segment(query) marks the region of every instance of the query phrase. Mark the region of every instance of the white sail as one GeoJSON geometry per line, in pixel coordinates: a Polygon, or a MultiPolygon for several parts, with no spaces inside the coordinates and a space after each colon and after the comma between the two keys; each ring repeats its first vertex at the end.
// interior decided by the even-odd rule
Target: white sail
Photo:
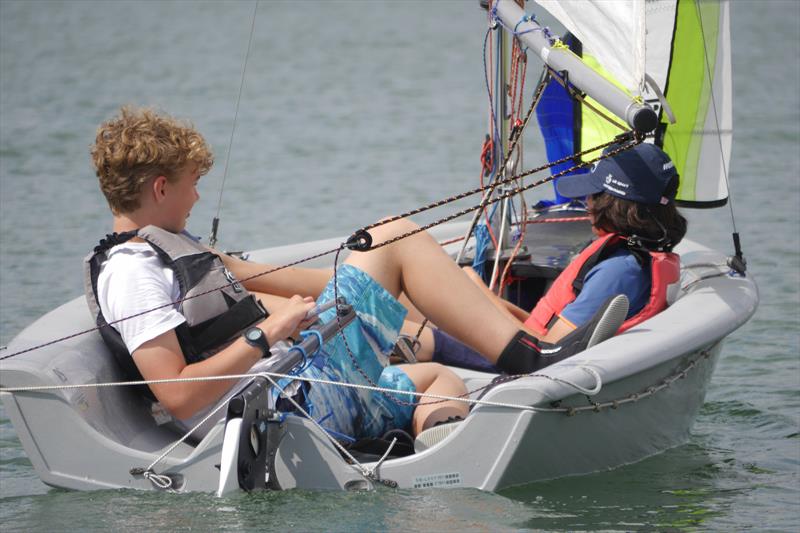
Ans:
{"type": "Polygon", "coordinates": [[[616,1],[604,0],[535,0],[561,22],[574,35],[582,42],[586,53],[596,58],[606,71],[632,95],[641,95],[644,81],[646,46],[645,0],[616,1]]]}

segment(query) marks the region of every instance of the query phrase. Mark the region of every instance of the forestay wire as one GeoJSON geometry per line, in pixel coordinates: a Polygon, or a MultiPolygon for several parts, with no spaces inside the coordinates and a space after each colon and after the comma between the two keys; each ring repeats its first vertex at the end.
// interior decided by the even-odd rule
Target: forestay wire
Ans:
{"type": "Polygon", "coordinates": [[[710,96],[720,152],[720,159],[722,167],[724,180],[728,191],[728,203],[731,219],[735,261],[732,257],[730,266],[739,273],[744,273],[746,269],[746,260],[744,259],[740,241],[740,237],[736,227],[733,203],[733,193],[731,188],[722,139],[722,132],[719,119],[715,94],[713,88],[713,74],[711,69],[704,27],[701,7],[698,0],[695,3],[702,39],[706,72],[709,81],[712,85],[710,92],[710,96]]]}
{"type": "Polygon", "coordinates": [[[212,229],[209,238],[209,246],[213,248],[216,244],[219,221],[224,190],[227,178],[234,137],[238,120],[239,109],[241,100],[247,67],[248,60],[253,40],[257,11],[260,0],[256,0],[254,4],[249,39],[243,65],[238,94],[236,102],[233,122],[224,168],[222,182],[220,188],[216,214],[212,222],[212,229]]]}

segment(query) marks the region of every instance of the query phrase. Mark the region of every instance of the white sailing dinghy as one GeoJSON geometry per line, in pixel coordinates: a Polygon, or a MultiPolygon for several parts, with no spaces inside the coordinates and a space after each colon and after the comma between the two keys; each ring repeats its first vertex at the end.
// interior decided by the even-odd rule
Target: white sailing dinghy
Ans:
{"type": "MultiPolygon", "coordinates": [[[[726,337],[749,319],[759,302],[756,284],[746,275],[737,237],[732,259],[687,239],[679,245],[683,274],[668,309],[628,331],[531,376],[488,386],[496,375],[457,368],[476,402],[468,417],[442,439],[399,458],[391,446],[374,454],[345,449],[311,420],[300,416],[279,417],[266,403],[272,375],[262,374],[221,407],[226,415],[202,437],[188,437],[130,386],[112,386],[122,375],[95,329],[83,298],[75,299],[42,317],[18,335],[1,355],[2,399],[28,457],[45,484],[72,489],[130,488],[228,492],[264,488],[368,488],[380,484],[401,487],[473,487],[490,490],[568,475],[585,474],[633,462],[686,442],[726,337]]],[[[491,61],[506,68],[493,81],[490,144],[485,176],[497,186],[484,188],[483,208],[500,207],[488,224],[449,223],[430,231],[444,242],[468,233],[471,238],[447,246],[462,263],[485,257],[494,284],[504,288],[504,296],[529,307],[590,236],[588,222],[564,222],[525,227],[532,223],[586,214],[575,206],[540,207],[530,214],[503,197],[523,188],[522,161],[515,104],[508,91],[526,50],[544,60],[545,70],[536,98],[547,95],[537,110],[551,161],[566,159],[551,169],[555,175],[591,161],[595,154],[571,155],[609,141],[624,130],[647,134],[673,157],[682,179],[678,200],[687,207],[724,206],[728,196],[726,169],[731,150],[731,89],[728,4],[685,0],[613,2],[540,1],[575,37],[561,41],[511,0],[487,4],[491,61]],[[497,242],[486,251],[480,241],[489,231],[497,242]],[[502,278],[510,273],[515,282],[508,284],[502,278]]],[[[341,238],[251,252],[252,259],[284,264],[340,246],[341,238]]],[[[302,362],[298,350],[283,350],[272,357],[268,371],[285,374],[302,362]]],[[[321,337],[328,338],[354,317],[345,304],[340,306],[340,320],[320,326],[321,337]]],[[[304,340],[306,351],[314,351],[319,338],[311,335],[304,340]]]]}

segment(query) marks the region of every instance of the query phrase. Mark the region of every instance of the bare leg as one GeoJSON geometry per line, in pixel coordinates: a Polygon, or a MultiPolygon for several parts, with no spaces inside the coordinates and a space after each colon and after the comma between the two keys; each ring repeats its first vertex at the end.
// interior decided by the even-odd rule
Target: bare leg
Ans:
{"type": "MultiPolygon", "coordinates": [[[[492,304],[482,292],[452,260],[429,234],[423,232],[369,252],[353,252],[346,262],[367,273],[397,298],[403,291],[415,306],[442,329],[486,356],[489,361],[495,363],[504,348],[521,328],[522,324],[503,313],[492,304]]],[[[370,231],[376,244],[416,228],[409,220],[399,220],[370,231]]]]}
{"type": "Polygon", "coordinates": [[[415,322],[420,324],[426,319],[403,292],[398,299],[403,306],[408,310],[407,320],[415,322]]]}
{"type": "MultiPolygon", "coordinates": [[[[499,310],[513,319],[524,323],[529,313],[492,293],[474,270],[470,267],[464,267],[463,270],[467,276],[499,310]]],[[[552,343],[556,343],[571,332],[575,330],[575,326],[559,317],[555,324],[550,327],[545,335],[538,335],[532,331],[528,331],[531,335],[545,342],[552,343]]]]}
{"type": "MultiPolygon", "coordinates": [[[[417,365],[398,365],[406,373],[415,385],[417,392],[438,394],[449,396],[461,396],[467,392],[463,382],[457,375],[447,368],[437,363],[429,363],[417,365]]],[[[412,431],[415,436],[437,423],[455,416],[466,418],[469,412],[468,404],[453,400],[441,402],[434,399],[421,398],[414,412],[412,422],[412,431]]]]}

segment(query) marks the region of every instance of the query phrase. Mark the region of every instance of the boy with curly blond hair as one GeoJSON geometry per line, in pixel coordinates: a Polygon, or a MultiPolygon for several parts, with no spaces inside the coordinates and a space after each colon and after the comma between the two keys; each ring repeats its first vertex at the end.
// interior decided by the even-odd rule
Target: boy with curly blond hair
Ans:
{"type": "Polygon", "coordinates": [[[192,126],[165,115],[160,115],[151,109],[123,107],[118,117],[102,124],[98,129],[94,145],[91,150],[92,160],[100,183],[100,187],[108,202],[112,212],[116,215],[136,210],[140,205],[140,192],[147,181],[161,175],[172,181],[176,180],[180,172],[190,163],[194,165],[199,176],[206,175],[214,163],[213,155],[205,140],[192,126]]]}
{"type": "MultiPolygon", "coordinates": [[[[191,125],[150,109],[123,107],[118,115],[100,126],[90,155],[113,216],[113,233],[99,244],[86,260],[86,297],[105,341],[129,379],[163,380],[244,374],[269,354],[270,344],[287,339],[316,320],[306,318],[316,301],[323,302],[333,299],[332,270],[289,268],[265,276],[253,277],[271,268],[222,255],[201,245],[185,232],[186,221],[198,197],[196,183],[213,165],[213,156],[205,140],[191,125]]],[[[342,382],[371,382],[397,390],[457,395],[465,393],[463,382],[447,368],[433,363],[387,367],[388,360],[407,311],[396,298],[404,290],[420,308],[444,315],[450,308],[435,297],[434,287],[459,270],[426,233],[371,252],[352,255],[338,271],[338,291],[355,309],[359,319],[345,329],[349,351],[340,340],[329,341],[315,363],[306,367],[302,376],[342,382]],[[441,276],[424,274],[424,257],[433,253],[455,269],[441,276]]],[[[390,429],[412,427],[414,434],[452,416],[461,417],[468,413],[465,404],[453,401],[424,404],[414,409],[413,402],[396,401],[385,394],[342,387],[312,385],[305,390],[312,414],[330,431],[356,438],[380,436],[390,429]]],[[[234,380],[152,383],[144,393],[160,403],[174,416],[185,421],[208,410],[232,388],[234,380]]],[[[390,237],[410,228],[410,222],[400,221],[373,231],[376,237],[390,237]]],[[[319,315],[323,321],[332,319],[335,309],[319,315]]]]}

